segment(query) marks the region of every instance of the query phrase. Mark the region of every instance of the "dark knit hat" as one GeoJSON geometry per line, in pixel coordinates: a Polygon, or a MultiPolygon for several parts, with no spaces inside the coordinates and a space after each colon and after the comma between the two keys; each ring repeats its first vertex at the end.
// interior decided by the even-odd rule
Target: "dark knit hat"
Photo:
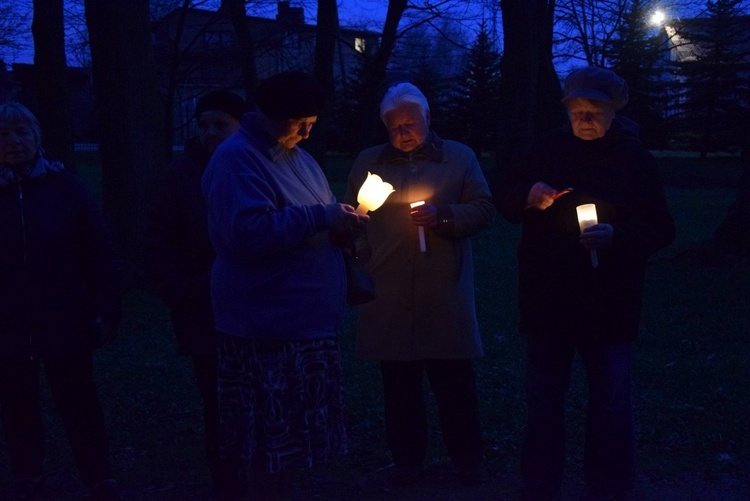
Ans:
{"type": "Polygon", "coordinates": [[[325,96],[322,86],[309,74],[297,71],[289,71],[274,75],[261,82],[256,91],[256,103],[261,112],[267,117],[273,119],[290,119],[317,116],[322,112],[325,102],[325,96]]]}
{"type": "Polygon", "coordinates": [[[244,99],[235,93],[225,90],[214,90],[203,95],[197,102],[195,112],[195,117],[199,118],[202,113],[209,111],[221,111],[229,114],[241,122],[242,115],[249,110],[244,99]]]}
{"type": "Polygon", "coordinates": [[[577,98],[590,99],[610,103],[617,109],[623,108],[628,103],[628,87],[626,81],[611,70],[592,66],[575,69],[566,77],[564,85],[564,95],[562,102],[577,98]]]}

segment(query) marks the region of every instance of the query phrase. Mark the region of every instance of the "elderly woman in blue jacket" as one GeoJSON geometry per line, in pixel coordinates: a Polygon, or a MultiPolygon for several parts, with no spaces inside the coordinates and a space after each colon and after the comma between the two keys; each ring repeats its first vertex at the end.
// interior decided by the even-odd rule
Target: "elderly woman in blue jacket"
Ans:
{"type": "Polygon", "coordinates": [[[0,104],[0,277],[0,413],[10,459],[13,495],[20,498],[31,496],[38,486],[45,457],[44,438],[39,399],[40,364],[44,365],[53,400],[66,430],[82,480],[90,488],[92,499],[115,499],[116,489],[108,459],[108,443],[103,416],[94,385],[92,351],[104,342],[113,338],[120,318],[120,271],[115,251],[96,202],[82,180],[64,169],[62,164],[49,161],[42,156],[40,127],[34,115],[20,103],[0,104]]]}
{"type": "Polygon", "coordinates": [[[346,281],[341,248],[336,244],[367,222],[367,216],[358,216],[351,206],[337,203],[317,162],[297,144],[308,136],[323,106],[323,91],[311,76],[298,72],[284,72],[262,81],[256,93],[257,112],[243,114],[240,129],[215,149],[202,180],[208,213],[208,232],[217,254],[211,277],[211,294],[219,340],[219,403],[222,431],[222,455],[230,457],[238,454],[249,462],[252,474],[249,489],[261,499],[283,499],[291,469],[308,467],[347,450],[341,389],[338,338],[345,306],[346,281]]]}

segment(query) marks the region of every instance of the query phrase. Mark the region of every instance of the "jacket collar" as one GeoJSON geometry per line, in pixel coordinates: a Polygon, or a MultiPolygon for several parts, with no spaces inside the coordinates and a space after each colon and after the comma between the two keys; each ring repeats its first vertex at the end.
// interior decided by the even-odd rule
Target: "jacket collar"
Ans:
{"type": "Polygon", "coordinates": [[[62,163],[55,161],[49,161],[40,155],[34,163],[20,169],[15,169],[4,165],[0,167],[0,186],[7,186],[13,184],[21,184],[24,180],[46,176],[50,172],[57,172],[61,171],[65,168],[62,163]]]}
{"type": "Polygon", "coordinates": [[[393,147],[390,143],[386,143],[383,147],[377,159],[377,163],[384,163],[402,160],[406,160],[410,161],[419,158],[438,163],[442,162],[444,157],[443,148],[443,140],[433,131],[430,132],[425,142],[414,150],[408,153],[404,152],[393,147]]]}
{"type": "Polygon", "coordinates": [[[291,149],[286,148],[277,141],[265,130],[260,126],[258,114],[253,112],[243,114],[242,122],[242,126],[245,130],[247,136],[251,142],[269,157],[274,163],[282,156],[291,154],[299,151],[296,145],[291,149]]]}

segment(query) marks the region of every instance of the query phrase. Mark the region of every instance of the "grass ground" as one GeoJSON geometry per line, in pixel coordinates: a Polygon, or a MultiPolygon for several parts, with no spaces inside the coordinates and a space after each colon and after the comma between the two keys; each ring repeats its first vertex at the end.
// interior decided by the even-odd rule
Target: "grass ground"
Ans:
{"type": "MultiPolygon", "coordinates": [[[[729,159],[702,161],[664,158],[660,160],[669,202],[679,230],[676,242],[652,258],[647,284],[642,334],[636,344],[635,385],[640,471],[633,500],[750,500],[750,395],[747,390],[750,373],[750,265],[740,261],[708,267],[695,263],[689,252],[708,238],[735,197],[739,166],[729,159]]],[[[353,310],[348,314],[341,338],[351,430],[351,454],[342,460],[296,475],[293,500],[459,499],[514,499],[518,488],[517,464],[523,419],[522,378],[522,341],[516,331],[515,288],[516,266],[514,253],[520,229],[499,219],[475,240],[477,308],[486,354],[477,364],[490,480],[482,486],[466,488],[456,482],[435,426],[425,481],[412,488],[393,490],[387,482],[390,460],[385,447],[377,366],[353,358],[353,310]]],[[[120,339],[96,353],[98,381],[111,436],[113,466],[128,500],[167,500],[208,499],[208,476],[203,460],[200,404],[188,360],[177,356],[166,311],[154,296],[138,289],[127,293],[120,339]]],[[[71,455],[55,411],[46,412],[49,455],[43,499],[56,500],[80,499],[85,494],[77,482],[71,455]]],[[[584,379],[576,372],[569,400],[570,459],[566,471],[565,499],[575,499],[580,487],[584,379]]],[[[329,169],[335,192],[343,190],[342,175],[351,159],[338,158],[329,169]]],[[[8,467],[4,445],[0,441],[0,500],[7,493],[8,467]]],[[[45,389],[45,406],[52,409],[45,389]]]]}

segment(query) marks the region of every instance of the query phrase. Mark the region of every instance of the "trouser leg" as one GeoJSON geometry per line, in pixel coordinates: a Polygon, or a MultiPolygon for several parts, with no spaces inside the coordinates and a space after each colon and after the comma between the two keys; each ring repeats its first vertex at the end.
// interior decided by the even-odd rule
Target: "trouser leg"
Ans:
{"type": "Polygon", "coordinates": [[[221,430],[219,416],[218,385],[218,354],[201,354],[192,356],[195,379],[202,400],[204,424],[204,445],[210,473],[218,495],[228,497],[232,495],[240,495],[247,489],[246,480],[240,471],[240,456],[222,458],[220,452],[221,430]]]}
{"type": "Polygon", "coordinates": [[[615,494],[624,492],[632,488],[635,475],[635,443],[631,388],[632,345],[628,344],[610,345],[582,346],[580,350],[587,374],[588,388],[588,407],[584,459],[584,466],[587,486],[590,491],[597,494],[615,494]]]}
{"type": "Polygon", "coordinates": [[[565,405],[567,392],[569,388],[574,351],[574,347],[570,343],[527,338],[525,395],[526,399],[526,427],[521,459],[521,469],[525,490],[536,495],[541,499],[557,495],[561,485],[565,460],[565,405]]]}
{"type": "Polygon", "coordinates": [[[192,355],[195,380],[202,400],[204,432],[204,446],[209,466],[212,474],[218,463],[219,458],[220,436],[218,403],[217,370],[217,356],[212,354],[192,355]]]}
{"type": "Polygon", "coordinates": [[[454,464],[461,469],[472,468],[481,465],[483,454],[483,446],[478,394],[472,360],[430,360],[425,362],[427,375],[436,400],[444,442],[454,464]]]}
{"type": "Polygon", "coordinates": [[[394,462],[398,465],[421,466],[426,455],[428,440],[427,420],[422,393],[422,382],[424,369],[422,361],[407,362],[393,361],[383,361],[381,365],[383,388],[387,442],[392,454],[394,462]]]}
{"type": "Polygon", "coordinates": [[[29,361],[3,360],[0,364],[0,415],[9,457],[12,477],[16,479],[41,476],[45,454],[44,433],[39,401],[39,364],[37,360],[29,361]]]}
{"type": "Polygon", "coordinates": [[[53,400],[59,413],[73,452],[75,462],[84,484],[91,488],[100,481],[113,477],[109,462],[109,444],[102,409],[96,391],[93,372],[92,353],[86,352],[44,359],[44,364],[53,400]]]}

